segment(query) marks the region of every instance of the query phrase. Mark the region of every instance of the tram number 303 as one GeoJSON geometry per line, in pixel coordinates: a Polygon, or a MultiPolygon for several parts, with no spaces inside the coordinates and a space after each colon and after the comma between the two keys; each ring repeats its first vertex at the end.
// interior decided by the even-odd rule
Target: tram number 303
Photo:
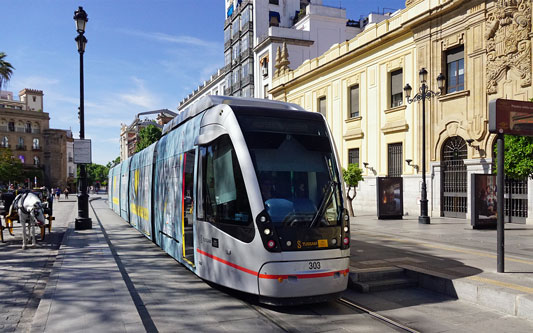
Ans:
{"type": "Polygon", "coordinates": [[[321,266],[320,262],[314,261],[312,261],[308,263],[309,265],[309,269],[312,270],[317,270],[321,268],[321,266]]]}

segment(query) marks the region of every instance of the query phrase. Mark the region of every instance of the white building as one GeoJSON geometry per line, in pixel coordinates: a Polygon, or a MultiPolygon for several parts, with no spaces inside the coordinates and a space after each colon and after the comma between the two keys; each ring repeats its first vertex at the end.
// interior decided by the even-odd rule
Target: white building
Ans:
{"type": "Polygon", "coordinates": [[[263,98],[267,98],[275,68],[277,48],[286,43],[290,56],[290,67],[294,69],[306,60],[319,56],[335,44],[340,43],[352,38],[361,31],[364,26],[381,21],[390,16],[372,14],[368,17],[359,21],[347,20],[345,9],[332,7],[323,5],[322,0],[226,0],[225,9],[224,40],[225,66],[180,102],[178,109],[181,111],[188,107],[201,97],[208,94],[263,98]]]}

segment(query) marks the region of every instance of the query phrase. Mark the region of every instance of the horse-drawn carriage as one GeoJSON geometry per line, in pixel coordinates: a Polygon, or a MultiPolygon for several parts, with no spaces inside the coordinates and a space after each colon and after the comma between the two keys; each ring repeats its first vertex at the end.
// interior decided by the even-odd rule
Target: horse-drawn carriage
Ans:
{"type": "MultiPolygon", "coordinates": [[[[4,192],[0,194],[0,215],[5,222],[5,227],[2,223],[2,219],[0,218],[0,238],[3,243],[4,241],[3,232],[6,228],[12,236],[13,234],[14,221],[20,222],[19,211],[18,209],[10,209],[17,196],[14,192],[4,192]]],[[[39,223],[41,240],[43,240],[45,236],[45,231],[47,228],[49,233],[51,232],[52,222],[55,218],[53,216],[53,197],[46,188],[36,188],[31,191],[27,191],[37,196],[40,201],[42,209],[42,213],[44,216],[44,223],[39,223]]]]}

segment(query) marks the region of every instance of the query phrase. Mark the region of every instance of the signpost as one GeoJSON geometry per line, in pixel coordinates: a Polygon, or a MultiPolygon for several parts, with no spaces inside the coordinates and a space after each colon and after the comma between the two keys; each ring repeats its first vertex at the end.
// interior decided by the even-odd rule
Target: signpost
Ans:
{"type": "Polygon", "coordinates": [[[518,135],[523,136],[533,136],[533,102],[500,99],[496,99],[489,102],[489,132],[497,134],[497,144],[498,156],[497,167],[498,171],[497,178],[497,253],[497,272],[504,272],[504,174],[504,134],[518,135]]]}
{"type": "Polygon", "coordinates": [[[91,140],[89,139],[75,139],[73,148],[74,150],[74,163],[77,164],[90,164],[92,163],[91,154],[91,140]]]}

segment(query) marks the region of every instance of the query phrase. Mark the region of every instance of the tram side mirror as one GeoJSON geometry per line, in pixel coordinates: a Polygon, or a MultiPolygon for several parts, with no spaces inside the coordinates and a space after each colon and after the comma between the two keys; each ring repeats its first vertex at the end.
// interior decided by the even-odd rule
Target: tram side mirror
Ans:
{"type": "Polygon", "coordinates": [[[228,133],[225,128],[217,124],[212,124],[201,128],[199,136],[196,138],[194,144],[197,145],[204,145],[209,143],[221,136],[228,133]]]}

